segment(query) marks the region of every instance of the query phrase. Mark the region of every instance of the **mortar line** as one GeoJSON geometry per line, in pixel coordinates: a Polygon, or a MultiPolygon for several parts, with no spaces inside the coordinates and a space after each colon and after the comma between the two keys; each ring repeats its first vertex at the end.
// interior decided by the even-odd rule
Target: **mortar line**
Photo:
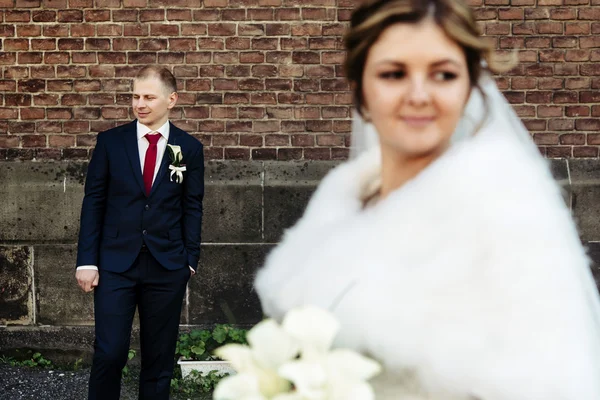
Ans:
{"type": "Polygon", "coordinates": [[[36,325],[37,323],[37,299],[36,286],[35,282],[36,280],[34,267],[35,253],[35,247],[31,246],[31,254],[29,262],[30,266],[31,276],[32,281],[31,286],[32,296],[31,294],[32,304],[32,316],[33,324],[36,325]]]}
{"type": "Polygon", "coordinates": [[[265,163],[263,160],[262,164],[261,177],[261,238],[264,243],[265,235],[265,163]]]}

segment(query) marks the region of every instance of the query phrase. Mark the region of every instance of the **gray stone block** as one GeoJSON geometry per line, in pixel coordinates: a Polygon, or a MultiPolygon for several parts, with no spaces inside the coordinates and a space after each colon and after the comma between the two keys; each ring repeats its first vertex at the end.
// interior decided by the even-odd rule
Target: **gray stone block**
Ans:
{"type": "Polygon", "coordinates": [[[600,287],[600,242],[589,242],[584,244],[587,248],[587,252],[592,262],[591,269],[593,275],[596,283],[597,287],[600,287]]]}
{"type": "Polygon", "coordinates": [[[83,196],[83,185],[87,163],[69,163],[1,162],[0,167],[0,205],[0,223],[3,227],[0,231],[0,241],[59,242],[71,242],[76,239],[79,226],[79,218],[83,196]]]}
{"type": "Polygon", "coordinates": [[[88,325],[93,324],[93,293],[84,293],[78,286],[75,277],[76,245],[40,245],[35,247],[35,269],[37,300],[37,322],[42,324],[55,325],[88,325]]]}
{"type": "Polygon", "coordinates": [[[340,163],[336,161],[305,161],[301,162],[265,162],[264,214],[264,241],[272,243],[279,241],[285,229],[292,227],[302,215],[307,204],[319,183],[330,170],[340,163]]]}
{"type": "Polygon", "coordinates": [[[583,159],[579,160],[567,160],[568,164],[571,184],[571,201],[573,213],[578,226],[581,238],[585,241],[600,241],[600,163],[598,160],[583,159]]]}
{"type": "Polygon", "coordinates": [[[265,245],[204,245],[197,276],[192,277],[189,286],[189,313],[190,323],[196,325],[210,325],[216,323],[232,323],[240,325],[251,325],[261,320],[262,316],[260,305],[252,286],[256,270],[263,264],[266,255],[273,246],[265,245]]]}
{"type": "Polygon", "coordinates": [[[600,184],[600,162],[596,159],[574,159],[572,160],[568,160],[569,171],[571,183],[573,185],[583,186],[600,184]]]}
{"type": "Polygon", "coordinates": [[[261,241],[262,231],[262,162],[253,162],[222,161],[207,163],[205,174],[205,188],[202,243],[245,243],[261,241]]]}
{"type": "Polygon", "coordinates": [[[581,238],[585,241],[600,241],[600,186],[594,185],[573,185],[572,190],[572,206],[574,218],[577,224],[581,238]]]}
{"type": "Polygon", "coordinates": [[[275,243],[280,240],[284,231],[294,225],[300,218],[303,214],[306,207],[317,186],[306,185],[288,186],[281,185],[265,187],[264,192],[264,241],[271,243],[275,243]]]}
{"type": "Polygon", "coordinates": [[[94,330],[92,326],[63,326],[59,327],[39,326],[32,327],[14,326],[10,326],[5,328],[0,328],[0,353],[5,354],[15,354],[15,350],[30,349],[41,352],[44,356],[49,358],[56,362],[72,363],[76,358],[82,358],[85,364],[90,364],[93,352],[94,330]]]}
{"type": "Polygon", "coordinates": [[[251,162],[243,161],[210,161],[206,163],[205,170],[205,183],[210,184],[218,183],[221,184],[244,185],[260,185],[262,178],[262,173],[263,167],[262,162],[255,161],[251,162]]]}
{"type": "Polygon", "coordinates": [[[561,159],[551,159],[553,160],[548,160],[550,169],[553,176],[555,180],[559,183],[566,186],[569,182],[569,173],[568,169],[567,160],[561,159]]]}
{"type": "Polygon", "coordinates": [[[32,251],[30,247],[20,246],[0,246],[0,324],[28,324],[32,322],[33,316],[33,297],[31,288],[32,280],[32,251]]]}
{"type": "Polygon", "coordinates": [[[205,190],[202,235],[202,243],[249,243],[261,241],[262,213],[262,189],[260,185],[246,185],[236,184],[232,185],[218,184],[207,184],[205,190]]]}
{"type": "Polygon", "coordinates": [[[264,171],[265,169],[265,187],[282,185],[286,186],[295,185],[303,185],[316,186],[331,169],[340,164],[338,161],[295,161],[293,162],[265,162],[264,171]]]}

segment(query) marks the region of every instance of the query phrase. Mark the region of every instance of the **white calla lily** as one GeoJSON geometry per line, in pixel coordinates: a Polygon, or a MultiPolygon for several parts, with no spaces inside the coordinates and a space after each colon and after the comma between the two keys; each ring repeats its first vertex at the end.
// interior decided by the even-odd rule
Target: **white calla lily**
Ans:
{"type": "Polygon", "coordinates": [[[169,153],[171,157],[171,161],[175,164],[177,165],[182,161],[183,157],[181,149],[181,147],[177,145],[174,145],[168,144],[169,153]]]}
{"type": "MultiPolygon", "coordinates": [[[[261,354],[261,359],[256,359],[257,353],[253,348],[247,346],[236,344],[228,344],[215,350],[215,355],[222,359],[230,362],[232,366],[237,372],[250,374],[256,377],[261,393],[267,396],[271,396],[288,391],[290,387],[289,381],[278,375],[276,370],[279,365],[275,365],[273,361],[266,356],[261,354]]],[[[248,332],[248,338],[253,337],[252,330],[248,332]]],[[[258,338],[264,337],[261,333],[258,338]]],[[[257,341],[257,338],[252,339],[257,341]]]]}
{"type": "Polygon", "coordinates": [[[338,372],[351,380],[368,380],[380,373],[382,368],[380,364],[362,355],[350,350],[344,349],[337,349],[330,352],[327,357],[328,365],[329,369],[338,372]]]}
{"type": "Polygon", "coordinates": [[[323,310],[313,306],[306,306],[301,308],[291,310],[284,318],[282,326],[285,331],[298,340],[301,344],[303,352],[313,352],[324,353],[329,350],[339,329],[339,324],[331,314],[323,310]]]}
{"type": "Polygon", "coordinates": [[[327,377],[327,373],[323,365],[318,362],[298,361],[293,361],[280,367],[278,371],[280,375],[290,380],[294,384],[295,390],[303,399],[312,400],[325,400],[327,377]]]}
{"type": "Polygon", "coordinates": [[[276,321],[269,319],[259,323],[250,330],[247,335],[247,339],[252,351],[255,360],[266,368],[276,369],[281,365],[297,356],[299,351],[299,347],[296,341],[283,330],[276,321]]]}
{"type": "Polygon", "coordinates": [[[295,392],[291,393],[287,393],[276,395],[276,396],[271,399],[273,400],[307,400],[306,398],[295,392]]]}
{"type": "Polygon", "coordinates": [[[252,350],[247,346],[239,344],[227,344],[216,349],[214,353],[218,357],[231,363],[232,367],[239,372],[253,371],[255,368],[255,362],[252,357],[252,350]]]}
{"type": "Polygon", "coordinates": [[[308,306],[299,309],[291,310],[286,316],[281,326],[271,319],[260,322],[248,332],[247,337],[250,346],[230,344],[217,349],[215,353],[218,357],[229,361],[239,374],[222,380],[215,391],[214,400],[375,400],[373,389],[366,381],[381,372],[381,366],[376,362],[350,350],[338,349],[329,351],[339,327],[339,323],[327,312],[312,306],[308,306]]]}
{"type": "Polygon", "coordinates": [[[242,374],[244,373],[231,376],[221,380],[217,385],[213,394],[213,400],[267,400],[261,393],[259,389],[258,379],[251,374],[242,374]]]}

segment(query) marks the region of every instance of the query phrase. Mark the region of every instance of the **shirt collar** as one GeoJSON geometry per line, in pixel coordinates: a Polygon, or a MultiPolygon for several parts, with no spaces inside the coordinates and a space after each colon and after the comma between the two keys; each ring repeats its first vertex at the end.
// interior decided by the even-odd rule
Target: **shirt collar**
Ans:
{"type": "MultiPolygon", "coordinates": [[[[153,132],[154,131],[141,123],[140,123],[138,119],[137,124],[137,139],[140,140],[147,134],[151,132],[153,132]]],[[[158,132],[168,141],[169,138],[170,126],[168,119],[163,125],[156,130],[156,132],[158,132]]]]}

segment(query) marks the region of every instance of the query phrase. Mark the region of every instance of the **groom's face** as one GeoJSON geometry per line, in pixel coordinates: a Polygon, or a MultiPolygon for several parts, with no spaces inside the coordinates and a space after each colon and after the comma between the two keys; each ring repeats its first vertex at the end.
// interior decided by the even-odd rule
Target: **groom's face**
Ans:
{"type": "Polygon", "coordinates": [[[168,120],[169,110],[175,106],[177,99],[177,92],[170,92],[158,77],[147,77],[149,78],[138,79],[134,80],[132,102],[133,111],[139,122],[154,130],[158,129],[168,120]]]}

